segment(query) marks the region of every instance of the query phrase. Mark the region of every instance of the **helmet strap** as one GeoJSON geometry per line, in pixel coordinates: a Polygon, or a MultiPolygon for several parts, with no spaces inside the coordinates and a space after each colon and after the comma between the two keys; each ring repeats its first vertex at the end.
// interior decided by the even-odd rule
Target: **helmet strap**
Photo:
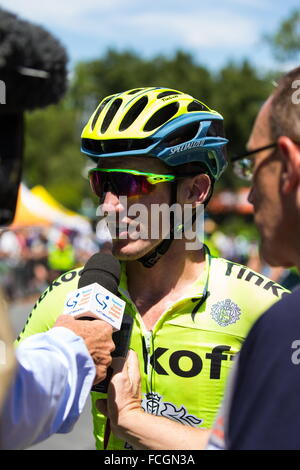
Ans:
{"type": "MultiPolygon", "coordinates": [[[[174,214],[175,213],[171,212],[170,217],[170,230],[169,237],[164,239],[154,250],[149,253],[138,259],[143,265],[145,267],[150,268],[154,266],[157,262],[168,250],[174,238],[174,214]]],[[[171,199],[170,206],[177,202],[177,182],[175,181],[171,185],[171,199]]]]}

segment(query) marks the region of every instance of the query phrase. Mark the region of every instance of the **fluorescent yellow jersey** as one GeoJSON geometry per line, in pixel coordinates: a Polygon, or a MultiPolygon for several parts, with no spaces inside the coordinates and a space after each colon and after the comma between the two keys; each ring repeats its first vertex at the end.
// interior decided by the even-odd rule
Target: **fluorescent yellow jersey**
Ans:
{"type": "MultiPolygon", "coordinates": [[[[133,317],[134,321],[130,347],[138,354],[142,379],[142,406],[146,412],[163,416],[183,424],[195,427],[208,428],[212,427],[223,396],[227,377],[234,357],[255,320],[268,308],[288,291],[267,278],[250,270],[246,267],[223,259],[212,257],[207,250],[205,268],[196,282],[186,291],[186,295],[161,314],[152,331],[147,331],[140,316],[127,291],[126,264],[123,264],[119,293],[126,302],[126,312],[133,317]]],[[[65,300],[68,293],[76,289],[82,269],[77,269],[63,275],[45,291],[37,302],[20,336],[21,340],[33,334],[45,331],[52,327],[58,315],[62,313],[65,300]]],[[[127,444],[110,433],[105,417],[96,410],[95,401],[104,395],[92,391],[94,426],[94,432],[98,449],[121,449],[128,448],[127,444]]],[[[151,289],[145,279],[145,289],[151,289]]]]}

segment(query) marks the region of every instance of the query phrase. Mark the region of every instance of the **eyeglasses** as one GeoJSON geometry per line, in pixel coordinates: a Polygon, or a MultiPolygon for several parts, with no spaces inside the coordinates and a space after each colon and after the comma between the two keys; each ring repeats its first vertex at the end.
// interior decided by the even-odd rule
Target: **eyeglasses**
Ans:
{"type": "Polygon", "coordinates": [[[248,157],[262,151],[272,148],[276,148],[278,144],[275,142],[259,148],[249,151],[238,156],[233,157],[230,162],[233,162],[233,170],[236,175],[240,178],[247,181],[252,181],[253,177],[255,162],[255,158],[246,158],[248,157]]]}
{"type": "Polygon", "coordinates": [[[113,169],[95,168],[89,171],[89,178],[92,190],[101,200],[107,191],[111,191],[119,196],[127,196],[127,197],[143,195],[144,194],[148,194],[152,192],[156,184],[164,182],[173,182],[177,177],[174,175],[149,173],[135,170],[123,169],[113,169]]]}

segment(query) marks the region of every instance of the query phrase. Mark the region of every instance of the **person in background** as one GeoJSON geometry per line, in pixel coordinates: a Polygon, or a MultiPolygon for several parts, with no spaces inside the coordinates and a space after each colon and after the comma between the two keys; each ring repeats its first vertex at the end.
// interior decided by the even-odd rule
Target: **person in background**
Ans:
{"type": "MultiPolygon", "coordinates": [[[[300,298],[299,288],[272,307],[254,324],[243,346],[228,387],[225,400],[211,436],[209,448],[224,448],[232,450],[254,449],[281,450],[300,450],[299,428],[300,424],[299,402],[300,390],[300,316],[299,312],[300,298]]],[[[238,174],[251,180],[251,189],[248,200],[253,204],[255,221],[261,236],[260,254],[271,266],[296,267],[300,269],[300,99],[299,91],[300,81],[300,66],[283,75],[275,90],[262,107],[258,115],[248,142],[246,155],[236,159],[238,174]]]]}

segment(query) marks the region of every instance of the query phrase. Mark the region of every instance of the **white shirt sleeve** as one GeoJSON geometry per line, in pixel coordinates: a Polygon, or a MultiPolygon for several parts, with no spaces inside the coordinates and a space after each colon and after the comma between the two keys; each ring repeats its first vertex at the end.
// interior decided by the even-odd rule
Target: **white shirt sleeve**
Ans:
{"type": "Polygon", "coordinates": [[[82,338],[76,335],[68,329],[63,327],[56,327],[47,332],[34,335],[24,340],[18,347],[16,351],[18,366],[16,375],[3,407],[0,423],[0,449],[22,449],[45,439],[54,433],[66,433],[71,431],[83,408],[92,386],[95,375],[95,367],[92,359],[82,338]]]}

